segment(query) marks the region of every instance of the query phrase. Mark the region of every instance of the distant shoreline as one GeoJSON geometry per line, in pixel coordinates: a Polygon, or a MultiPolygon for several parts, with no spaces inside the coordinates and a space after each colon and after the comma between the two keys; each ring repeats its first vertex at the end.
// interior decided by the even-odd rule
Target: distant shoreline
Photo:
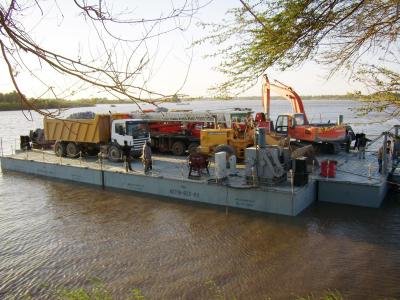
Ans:
{"type": "MultiPolygon", "coordinates": [[[[104,98],[96,98],[92,99],[69,100],[54,99],[50,99],[28,100],[38,109],[63,109],[81,107],[93,107],[99,104],[108,104],[112,105],[117,104],[134,104],[134,102],[127,100],[112,100],[104,98]]],[[[171,98],[155,102],[156,104],[167,103],[176,103],[196,101],[235,101],[240,100],[244,101],[249,100],[261,100],[261,96],[248,96],[246,97],[242,96],[240,97],[186,97],[178,99],[171,98]]],[[[27,110],[31,108],[26,105],[21,103],[17,93],[13,92],[13,93],[4,94],[0,93],[0,111],[27,110]]],[[[335,101],[342,100],[346,100],[353,101],[357,99],[351,95],[320,95],[318,96],[303,96],[302,100],[306,101],[311,100],[335,101]]],[[[272,96],[270,100],[284,100],[283,97],[272,96]]]]}
{"type": "MultiPolygon", "coordinates": [[[[309,96],[305,95],[307,96],[301,96],[302,101],[315,100],[333,101],[344,100],[353,101],[357,100],[357,98],[351,95],[327,95],[313,96],[309,96]]],[[[220,100],[224,101],[235,100],[260,100],[261,102],[261,96],[254,96],[244,97],[240,96],[242,97],[222,98],[224,97],[218,98],[198,98],[194,100],[201,100],[203,99],[208,100],[220,100]]],[[[285,100],[285,98],[280,96],[273,96],[272,95],[271,100],[285,100]]]]}

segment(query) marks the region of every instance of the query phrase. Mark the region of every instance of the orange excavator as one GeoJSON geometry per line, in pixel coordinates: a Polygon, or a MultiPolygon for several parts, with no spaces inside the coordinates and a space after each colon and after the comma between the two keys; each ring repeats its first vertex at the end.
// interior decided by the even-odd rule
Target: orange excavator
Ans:
{"type": "Polygon", "coordinates": [[[303,103],[300,97],[291,87],[287,86],[280,82],[276,81],[276,84],[270,83],[268,77],[264,74],[263,79],[262,104],[264,109],[264,113],[256,113],[256,121],[259,127],[264,127],[267,135],[267,142],[273,144],[278,144],[285,138],[303,142],[330,146],[334,152],[337,152],[341,144],[347,141],[347,136],[351,128],[343,124],[327,123],[323,124],[319,123],[309,123],[304,108],[303,103]],[[274,126],[270,116],[270,93],[271,89],[278,93],[290,102],[294,113],[279,115],[274,126]]]}

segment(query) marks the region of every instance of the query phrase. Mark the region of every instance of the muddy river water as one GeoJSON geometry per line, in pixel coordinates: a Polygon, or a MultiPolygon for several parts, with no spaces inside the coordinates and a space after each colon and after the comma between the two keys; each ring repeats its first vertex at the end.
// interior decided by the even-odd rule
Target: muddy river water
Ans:
{"type": "MultiPolygon", "coordinates": [[[[60,289],[91,288],[99,281],[117,299],[124,299],[136,287],[150,299],[289,299],[312,294],[318,296],[330,291],[338,291],[347,299],[381,299],[400,296],[400,195],[391,195],[379,209],[372,209],[321,203],[316,203],[296,217],[288,217],[210,206],[179,201],[129,192],[115,191],[10,172],[0,174],[0,299],[22,299],[27,296],[36,299],[54,299],[60,289]]],[[[396,124],[396,119],[379,125],[371,123],[377,117],[355,118],[355,113],[346,108],[358,105],[349,101],[321,101],[305,101],[310,120],[334,121],[338,114],[343,114],[345,121],[352,122],[356,131],[363,131],[374,135],[396,124]]],[[[34,113],[34,122],[27,121],[21,112],[0,112],[0,131],[4,154],[10,153],[17,143],[14,139],[41,124],[41,118],[34,113]]],[[[196,102],[186,105],[169,105],[182,109],[207,107],[215,109],[245,105],[260,110],[259,101],[238,101],[233,103],[209,102],[196,102]]],[[[135,109],[133,105],[109,106],[95,107],[95,111],[127,111],[135,109]]],[[[277,101],[274,116],[281,110],[288,108],[283,101],[277,101]]],[[[69,112],[89,110],[82,107],[69,112]]]]}

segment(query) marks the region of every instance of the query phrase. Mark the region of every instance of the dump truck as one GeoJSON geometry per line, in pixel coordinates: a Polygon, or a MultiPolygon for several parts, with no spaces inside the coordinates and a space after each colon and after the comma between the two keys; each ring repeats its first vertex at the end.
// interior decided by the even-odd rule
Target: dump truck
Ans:
{"type": "Polygon", "coordinates": [[[83,154],[96,154],[101,152],[107,155],[109,160],[114,161],[118,161],[122,159],[122,147],[126,140],[131,149],[132,157],[141,157],[143,145],[150,140],[150,136],[147,121],[139,119],[133,119],[124,114],[97,114],[91,119],[56,119],[44,117],[44,128],[45,140],[54,142],[54,150],[57,156],[66,156],[72,158],[78,157],[83,154]]]}

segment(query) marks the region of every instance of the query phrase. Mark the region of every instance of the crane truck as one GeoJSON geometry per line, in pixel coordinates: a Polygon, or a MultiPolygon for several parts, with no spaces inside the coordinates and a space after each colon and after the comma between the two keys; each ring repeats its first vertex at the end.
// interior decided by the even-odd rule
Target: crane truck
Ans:
{"type": "Polygon", "coordinates": [[[153,150],[164,152],[170,152],[174,155],[180,156],[185,154],[187,150],[190,153],[200,145],[200,132],[206,128],[214,128],[219,127],[230,128],[237,120],[239,115],[247,114],[248,110],[240,111],[232,110],[214,112],[208,111],[201,112],[185,111],[155,112],[134,112],[130,114],[131,117],[141,119],[148,121],[151,137],[151,142],[153,150]]]}
{"type": "Polygon", "coordinates": [[[131,148],[132,156],[137,158],[141,156],[143,146],[150,138],[147,121],[139,119],[133,119],[125,114],[96,114],[93,119],[64,119],[44,118],[44,129],[45,141],[54,141],[54,150],[57,156],[66,156],[72,158],[78,157],[81,153],[96,154],[100,152],[105,153],[110,161],[119,161],[122,157],[122,148],[125,140],[131,148]]]}

